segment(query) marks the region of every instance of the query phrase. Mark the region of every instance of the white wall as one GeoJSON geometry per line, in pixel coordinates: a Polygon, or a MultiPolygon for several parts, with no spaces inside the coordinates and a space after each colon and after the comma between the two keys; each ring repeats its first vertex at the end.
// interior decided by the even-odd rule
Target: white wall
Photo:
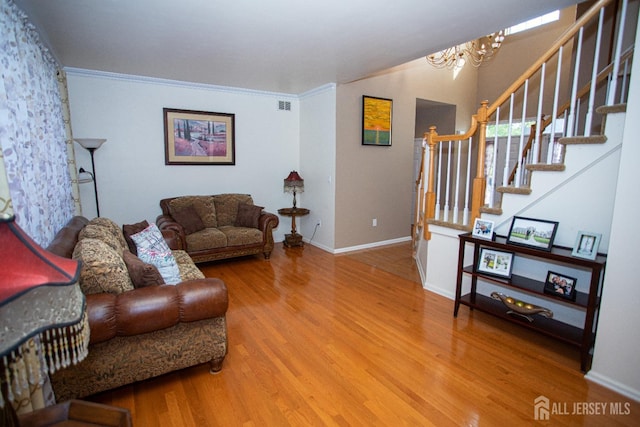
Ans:
{"type": "Polygon", "coordinates": [[[331,252],[335,245],[335,184],[336,150],[335,146],[336,126],[336,85],[330,85],[300,96],[300,172],[305,180],[305,191],[302,195],[302,202],[300,206],[310,209],[310,214],[300,219],[300,231],[306,241],[312,240],[312,244],[331,252]],[[321,221],[321,226],[316,227],[317,221],[321,221]]]}
{"type": "MultiPolygon", "coordinates": [[[[291,195],[283,193],[283,180],[289,172],[300,167],[300,103],[297,97],[285,95],[179,83],[106,74],[94,74],[78,70],[67,70],[73,137],[107,137],[107,141],[95,154],[96,170],[101,216],[110,218],[119,224],[133,223],[145,219],[152,223],[160,213],[159,202],[161,198],[182,195],[212,194],[235,192],[251,194],[255,203],[274,213],[280,208],[291,206],[291,195]],[[236,161],[235,166],[189,166],[165,165],[163,111],[164,107],[235,114],[235,138],[236,161]],[[278,100],[291,101],[291,111],[278,111],[278,100]]],[[[92,184],[83,184],[80,189],[84,216],[95,217],[95,203],[92,184]]],[[[90,170],[91,166],[88,152],[76,144],[75,149],[78,166],[90,170]]],[[[290,219],[284,217],[273,237],[279,242],[290,229],[290,219]]]]}
{"type": "MultiPolygon", "coordinates": [[[[640,401],[640,371],[638,367],[638,355],[640,351],[640,337],[636,329],[640,323],[640,312],[637,305],[640,300],[640,274],[640,252],[635,233],[640,202],[637,184],[640,180],[640,170],[637,165],[637,161],[640,157],[640,146],[637,142],[637,137],[640,133],[640,123],[637,119],[640,115],[640,73],[636,62],[631,78],[626,123],[625,121],[623,143],[613,215],[604,288],[592,369],[586,377],[640,401]]],[[[636,34],[636,46],[640,41],[640,30],[636,34]]]]}

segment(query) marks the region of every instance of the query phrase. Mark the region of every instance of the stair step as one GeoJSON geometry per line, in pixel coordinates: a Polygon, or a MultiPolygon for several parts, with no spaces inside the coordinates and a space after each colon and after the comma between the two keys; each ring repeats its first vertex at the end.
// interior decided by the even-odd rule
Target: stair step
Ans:
{"type": "Polygon", "coordinates": [[[531,188],[527,187],[502,186],[497,188],[496,191],[500,193],[519,194],[524,195],[528,195],[532,192],[531,188]]]}
{"type": "Polygon", "coordinates": [[[501,208],[495,207],[482,206],[481,208],[480,206],[480,212],[482,213],[496,215],[502,215],[503,212],[501,208]]]}
{"type": "Polygon", "coordinates": [[[461,231],[465,231],[466,232],[471,231],[472,226],[470,225],[464,226],[466,225],[454,223],[449,221],[445,221],[432,219],[428,219],[426,220],[428,224],[436,225],[444,227],[451,228],[461,231]]]}
{"type": "Polygon", "coordinates": [[[526,169],[530,171],[564,171],[565,169],[565,165],[563,164],[547,164],[542,163],[538,164],[529,164],[525,166],[526,169]]]}
{"type": "Polygon", "coordinates": [[[596,112],[600,114],[606,114],[613,113],[626,112],[627,103],[622,103],[624,104],[608,105],[604,105],[596,108],[596,112]]]}
{"type": "Polygon", "coordinates": [[[594,136],[583,136],[567,137],[559,138],[558,143],[566,145],[577,144],[601,144],[606,142],[608,138],[604,135],[596,135],[594,136]]]}

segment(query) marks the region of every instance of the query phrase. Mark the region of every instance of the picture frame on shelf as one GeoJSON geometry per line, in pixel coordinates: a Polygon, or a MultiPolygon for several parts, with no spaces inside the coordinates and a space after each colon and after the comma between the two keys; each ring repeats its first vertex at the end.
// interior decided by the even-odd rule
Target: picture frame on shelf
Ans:
{"type": "Polygon", "coordinates": [[[514,257],[514,253],[512,252],[496,250],[488,247],[481,247],[479,254],[478,263],[476,267],[476,272],[507,279],[511,279],[514,257]]]}
{"type": "Polygon", "coordinates": [[[475,218],[472,230],[472,235],[475,237],[488,240],[495,240],[494,229],[495,225],[494,221],[484,219],[480,218],[475,218]]]}
{"type": "Polygon", "coordinates": [[[584,231],[579,231],[572,251],[572,256],[593,260],[597,257],[598,249],[602,235],[599,233],[584,231]]]}
{"type": "Polygon", "coordinates": [[[507,239],[507,243],[510,244],[538,249],[546,251],[551,251],[559,222],[555,221],[546,220],[514,216],[510,228],[507,239]]]}
{"type": "Polygon", "coordinates": [[[392,99],[381,98],[363,95],[362,102],[362,145],[375,146],[392,146],[392,117],[393,103],[392,99]]]}
{"type": "Polygon", "coordinates": [[[575,301],[576,299],[576,287],[577,279],[556,272],[548,271],[544,287],[544,293],[547,294],[557,296],[568,300],[575,301]]]}
{"type": "Polygon", "coordinates": [[[235,114],[163,108],[165,140],[165,165],[235,165],[235,114]]]}

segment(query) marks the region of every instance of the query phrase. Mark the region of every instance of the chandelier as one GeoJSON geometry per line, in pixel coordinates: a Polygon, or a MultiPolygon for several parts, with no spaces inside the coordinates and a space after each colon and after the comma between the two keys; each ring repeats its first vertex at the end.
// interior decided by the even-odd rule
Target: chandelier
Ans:
{"type": "Polygon", "coordinates": [[[474,67],[478,67],[484,62],[489,60],[496,55],[503,42],[505,37],[504,30],[501,30],[468,42],[452,47],[446,49],[430,55],[426,56],[426,60],[432,65],[437,68],[462,68],[468,60],[474,67]]]}

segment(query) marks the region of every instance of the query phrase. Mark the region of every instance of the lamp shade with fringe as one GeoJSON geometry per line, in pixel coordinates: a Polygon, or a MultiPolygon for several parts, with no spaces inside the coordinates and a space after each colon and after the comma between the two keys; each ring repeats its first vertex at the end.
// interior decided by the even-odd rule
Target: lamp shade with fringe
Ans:
{"type": "Polygon", "coordinates": [[[79,286],[80,262],[58,256],[42,248],[19,227],[13,217],[0,219],[0,389],[0,408],[4,406],[33,385],[43,383],[47,375],[83,360],[88,353],[89,333],[85,298],[79,286]]]}

